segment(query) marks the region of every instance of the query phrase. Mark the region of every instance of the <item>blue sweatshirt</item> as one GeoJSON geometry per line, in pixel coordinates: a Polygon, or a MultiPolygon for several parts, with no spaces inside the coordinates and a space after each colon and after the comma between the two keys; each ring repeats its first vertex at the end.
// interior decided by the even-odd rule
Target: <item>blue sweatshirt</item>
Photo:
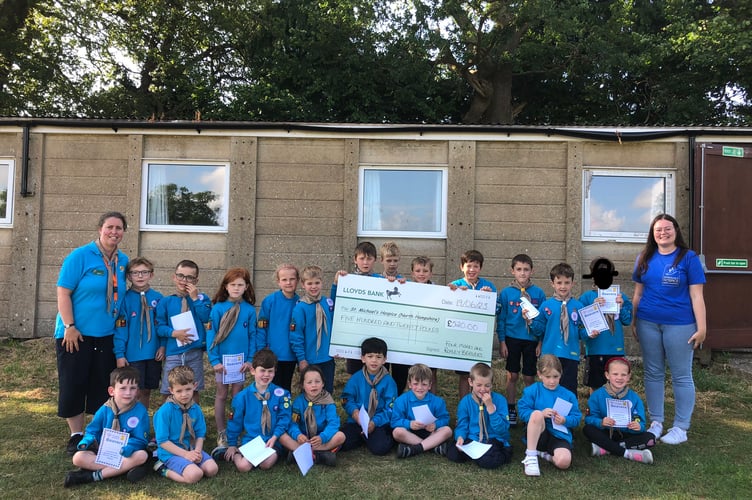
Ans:
{"type": "MultiPolygon", "coordinates": [[[[471,440],[480,441],[480,427],[479,423],[480,407],[473,398],[471,393],[462,398],[458,404],[457,415],[457,424],[454,432],[455,440],[461,438],[465,441],[471,440]]],[[[508,409],[506,398],[498,393],[492,392],[492,401],[497,410],[492,415],[484,408],[484,415],[485,425],[488,435],[488,442],[493,439],[503,442],[506,447],[510,445],[508,409]]]]}
{"type": "MultiPolygon", "coordinates": [[[[317,435],[320,436],[322,443],[325,444],[329,442],[339,430],[340,424],[340,419],[337,413],[337,408],[335,403],[324,405],[317,404],[313,406],[317,429],[317,435]]],[[[291,421],[287,432],[293,440],[297,440],[298,436],[302,434],[310,438],[315,437],[308,434],[305,420],[304,413],[308,407],[309,403],[304,394],[300,394],[294,401],[292,405],[292,412],[291,421]]]]}
{"type": "Polygon", "coordinates": [[[291,419],[292,403],[290,393],[284,389],[271,383],[262,395],[269,393],[270,397],[267,403],[271,416],[271,425],[268,433],[264,433],[262,429],[262,420],[263,402],[256,397],[257,390],[255,381],[232,398],[233,417],[227,423],[227,438],[230,446],[242,446],[260,435],[264,441],[268,441],[272,436],[280,437],[289,427],[291,419]],[[242,442],[237,443],[242,433],[242,442]]]}
{"type": "MultiPolygon", "coordinates": [[[[344,387],[342,395],[342,405],[348,416],[347,422],[352,423],[358,423],[351,417],[355,409],[359,410],[363,405],[367,411],[371,388],[370,384],[366,381],[363,374],[363,370],[360,370],[352,375],[344,387]]],[[[388,373],[386,376],[382,378],[376,386],[378,397],[378,402],[376,411],[371,419],[375,426],[379,427],[390,424],[395,400],[398,394],[398,390],[395,381],[388,373]]],[[[373,380],[374,376],[369,374],[370,379],[373,380]]]]}
{"type": "Polygon", "coordinates": [[[399,427],[405,428],[410,430],[410,422],[416,419],[412,409],[418,406],[427,405],[430,411],[436,419],[435,424],[436,429],[449,425],[450,416],[443,399],[429,392],[425,395],[423,399],[418,399],[411,389],[397,397],[395,402],[390,425],[393,429],[399,427]]]}
{"type": "MultiPolygon", "coordinates": [[[[121,432],[129,433],[128,444],[122,448],[121,453],[124,457],[130,457],[135,451],[147,449],[150,427],[150,423],[147,409],[138,401],[134,407],[118,416],[121,432]]],[[[114,418],[114,412],[107,406],[103,405],[95,414],[92,420],[86,428],[84,436],[78,446],[83,448],[94,442],[101,443],[104,429],[111,428],[114,418]]]]}
{"type": "Polygon", "coordinates": [[[588,336],[585,330],[581,327],[578,312],[583,306],[577,299],[571,298],[567,302],[569,325],[568,342],[564,343],[564,337],[560,325],[560,314],[562,301],[552,297],[543,302],[540,308],[540,313],[532,322],[531,329],[537,337],[542,337],[541,355],[552,354],[560,358],[570,359],[579,361],[580,355],[580,340],[587,340],[588,336]]]}
{"type": "Polygon", "coordinates": [[[141,293],[130,289],[126,293],[120,312],[121,319],[118,323],[113,340],[115,358],[124,358],[129,362],[148,360],[153,360],[159,347],[163,346],[166,342],[165,338],[160,338],[157,333],[157,328],[155,320],[155,309],[163,294],[151,289],[144,291],[148,306],[147,321],[141,321],[141,293]],[[151,322],[151,341],[148,340],[148,332],[146,322],[151,322]]]}
{"type": "MultiPolygon", "coordinates": [[[[506,337],[537,342],[538,340],[528,328],[526,320],[522,315],[522,308],[520,304],[521,293],[519,289],[512,286],[508,286],[502,290],[497,299],[497,321],[496,332],[500,342],[506,341],[506,337]]],[[[530,301],[538,310],[546,298],[545,292],[539,286],[533,285],[525,290],[530,295],[530,301]]]]}
{"type": "MultiPolygon", "coordinates": [[[[585,423],[602,429],[602,419],[608,416],[608,410],[607,399],[615,399],[609,395],[604,386],[594,391],[591,395],[588,401],[588,413],[585,419],[585,423]]],[[[622,433],[639,434],[646,431],[646,427],[645,408],[640,396],[630,388],[624,397],[619,399],[629,401],[631,416],[631,421],[637,421],[640,425],[640,430],[636,431],[623,427],[618,428],[622,433]]]]}
{"type": "MultiPolygon", "coordinates": [[[[569,413],[565,418],[565,425],[567,432],[565,433],[553,428],[552,418],[545,418],[546,429],[552,435],[557,438],[565,440],[571,444],[573,441],[573,430],[579,426],[582,416],[578,406],[578,402],[576,396],[569,390],[559,385],[554,389],[547,389],[542,382],[537,382],[523,389],[522,398],[518,401],[517,406],[519,419],[527,424],[533,411],[553,408],[557,398],[570,402],[572,406],[569,413]]],[[[526,438],[522,440],[526,442],[526,438]]]]}
{"type": "Polygon", "coordinates": [[[293,309],[290,327],[290,340],[292,349],[298,362],[306,360],[309,364],[317,364],[327,362],[332,359],[329,353],[333,320],[334,302],[330,299],[322,296],[320,302],[324,311],[326,328],[322,328],[320,348],[317,347],[316,304],[309,304],[301,301],[297,303],[293,309]]]}
{"type": "Polygon", "coordinates": [[[212,347],[215,337],[218,332],[222,317],[235,303],[226,301],[215,304],[212,308],[210,314],[210,327],[206,333],[206,345],[209,363],[214,366],[222,363],[222,355],[232,355],[243,354],[245,362],[250,362],[255,354],[256,332],[256,314],[254,306],[245,301],[240,301],[240,310],[235,325],[222,342],[212,347]]]}
{"type": "MultiPolygon", "coordinates": [[[[161,444],[168,441],[181,448],[187,450],[191,450],[191,436],[187,429],[181,442],[180,435],[183,423],[183,411],[178,405],[169,401],[163,404],[156,412],[153,419],[156,440],[158,444],[158,459],[165,462],[174,455],[163,448],[161,444]]],[[[196,439],[205,439],[206,435],[206,422],[202,411],[199,405],[194,403],[188,410],[188,415],[192,425],[196,439]]]]}
{"type": "MultiPolygon", "coordinates": [[[[623,326],[631,325],[633,308],[632,303],[624,293],[620,293],[623,303],[620,309],[619,314],[614,321],[614,333],[610,330],[606,330],[600,333],[597,337],[593,338],[588,337],[585,342],[587,355],[624,355],[624,331],[623,326]]],[[[581,295],[580,300],[584,306],[592,305],[598,296],[597,290],[590,290],[581,295]]]]}
{"type": "Polygon", "coordinates": [[[292,312],[299,299],[297,294],[288,299],[280,289],[264,298],[261,305],[258,317],[256,352],[268,346],[277,356],[279,361],[297,361],[290,342],[290,327],[292,316],[292,312]]]}
{"type": "Polygon", "coordinates": [[[202,293],[200,293],[197,300],[193,301],[190,296],[186,297],[189,308],[193,316],[199,339],[183,346],[178,346],[176,338],[172,338],[173,328],[170,318],[181,313],[182,305],[182,301],[181,297],[174,295],[166,296],[158,303],[156,313],[157,329],[158,335],[166,340],[166,356],[178,355],[194,349],[204,350],[206,346],[206,331],[205,324],[209,322],[210,318],[211,304],[209,297],[202,293]]]}

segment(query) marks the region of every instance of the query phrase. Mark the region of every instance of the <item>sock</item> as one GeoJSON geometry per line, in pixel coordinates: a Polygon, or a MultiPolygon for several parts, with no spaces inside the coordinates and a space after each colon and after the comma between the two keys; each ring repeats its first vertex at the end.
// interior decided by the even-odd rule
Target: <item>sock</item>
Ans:
{"type": "Polygon", "coordinates": [[[527,456],[538,456],[538,454],[537,450],[532,450],[526,449],[525,454],[527,456]]]}
{"type": "Polygon", "coordinates": [[[160,471],[159,470],[161,476],[167,478],[168,468],[165,466],[163,466],[160,471]]]}
{"type": "Polygon", "coordinates": [[[103,479],[101,470],[97,470],[92,472],[93,481],[95,482],[102,481],[103,479]]]}
{"type": "Polygon", "coordinates": [[[79,435],[83,435],[83,433],[81,432],[75,432],[71,433],[70,437],[76,436],[79,435]]]}

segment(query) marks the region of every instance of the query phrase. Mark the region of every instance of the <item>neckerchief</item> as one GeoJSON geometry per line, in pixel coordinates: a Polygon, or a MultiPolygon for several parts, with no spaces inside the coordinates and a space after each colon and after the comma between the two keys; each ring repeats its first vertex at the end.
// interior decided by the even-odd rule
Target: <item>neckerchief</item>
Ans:
{"type": "Polygon", "coordinates": [[[299,300],[307,304],[316,304],[316,332],[317,338],[316,349],[317,355],[321,346],[322,338],[322,333],[328,334],[328,328],[327,326],[325,312],[321,303],[321,296],[320,292],[316,297],[306,293],[299,300]]]}
{"type": "Polygon", "coordinates": [[[569,318],[568,311],[566,306],[568,301],[571,297],[571,293],[565,297],[560,296],[556,293],[554,293],[554,297],[562,302],[561,306],[560,315],[560,327],[565,345],[568,343],[569,331],[569,318]]]}
{"type": "Polygon", "coordinates": [[[181,313],[187,312],[189,309],[189,305],[187,299],[187,294],[185,295],[178,293],[177,296],[181,298],[181,313]]]}
{"type": "Polygon", "coordinates": [[[114,414],[114,416],[112,424],[111,429],[116,431],[120,431],[120,427],[119,416],[129,411],[134,408],[138,400],[134,399],[131,403],[119,409],[115,402],[113,397],[111,397],[105,402],[105,406],[111,409],[114,414]]]}
{"type": "Polygon", "coordinates": [[[268,402],[270,398],[271,394],[267,389],[262,395],[257,391],[252,392],[258,400],[262,402],[262,415],[261,419],[262,433],[264,435],[268,435],[271,430],[271,414],[268,406],[268,402]]]}
{"type": "Polygon", "coordinates": [[[194,447],[196,438],[192,423],[188,412],[195,402],[191,400],[185,405],[183,405],[176,400],[171,394],[166,401],[173,403],[182,411],[182,424],[178,443],[176,443],[178,446],[183,447],[183,438],[184,440],[186,429],[190,435],[189,448],[191,451],[194,447]]]}
{"type": "Polygon", "coordinates": [[[604,388],[609,396],[616,399],[623,399],[627,394],[629,389],[626,385],[621,391],[615,391],[612,387],[609,381],[604,384],[604,388]]]}
{"type": "Polygon", "coordinates": [[[113,304],[116,304],[118,300],[118,280],[117,273],[113,269],[117,270],[118,264],[118,251],[116,247],[108,259],[104,248],[99,240],[96,240],[96,245],[100,252],[103,260],[104,265],[107,270],[107,288],[106,295],[107,311],[109,314],[112,310],[113,304]]]}
{"type": "Polygon", "coordinates": [[[149,289],[149,286],[143,287],[137,287],[133,284],[130,289],[141,294],[140,295],[140,299],[141,307],[139,321],[139,348],[143,348],[143,329],[145,323],[147,330],[147,343],[151,342],[152,328],[152,323],[149,311],[149,305],[146,297],[146,293],[149,289]]]}
{"type": "Polygon", "coordinates": [[[485,407],[482,401],[475,394],[471,392],[471,396],[474,402],[478,405],[479,411],[479,419],[478,423],[479,427],[479,441],[483,443],[488,442],[488,434],[486,422],[484,415],[485,407]]]}
{"type": "MultiPolygon", "coordinates": [[[[520,290],[520,296],[525,298],[529,301],[532,299],[526,290],[534,284],[532,282],[529,278],[524,285],[525,286],[520,285],[516,279],[511,282],[510,286],[516,289],[520,290]]],[[[529,333],[532,320],[523,316],[524,321],[525,320],[528,333],[529,333]]]]}
{"type": "Polygon", "coordinates": [[[376,387],[377,385],[388,373],[385,367],[381,366],[372,381],[365,365],[362,369],[365,380],[370,385],[371,389],[369,396],[367,411],[371,419],[375,413],[378,406],[378,393],[376,387]]]}
{"type": "Polygon", "coordinates": [[[240,310],[240,302],[241,298],[230,302],[234,302],[233,306],[225,312],[220,320],[216,336],[214,338],[210,348],[213,348],[225,340],[231,331],[236,325],[240,310]]]}
{"type": "Polygon", "coordinates": [[[318,433],[315,412],[313,408],[315,404],[323,406],[334,403],[332,396],[324,389],[317,395],[317,396],[310,400],[307,395],[304,395],[305,399],[308,403],[304,413],[304,418],[307,432],[306,435],[310,438],[315,437],[318,433]]]}

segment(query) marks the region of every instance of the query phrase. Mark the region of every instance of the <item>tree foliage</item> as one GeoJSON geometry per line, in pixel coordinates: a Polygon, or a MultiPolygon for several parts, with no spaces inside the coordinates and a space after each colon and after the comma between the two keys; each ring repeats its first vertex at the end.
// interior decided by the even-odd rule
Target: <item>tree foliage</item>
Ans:
{"type": "Polygon", "coordinates": [[[207,2],[203,0],[6,0],[0,3],[0,115],[107,117],[164,120],[176,119],[396,123],[610,124],[631,125],[748,124],[752,116],[748,92],[752,83],[750,14],[752,4],[735,0],[460,0],[236,0],[232,2],[207,2]]]}

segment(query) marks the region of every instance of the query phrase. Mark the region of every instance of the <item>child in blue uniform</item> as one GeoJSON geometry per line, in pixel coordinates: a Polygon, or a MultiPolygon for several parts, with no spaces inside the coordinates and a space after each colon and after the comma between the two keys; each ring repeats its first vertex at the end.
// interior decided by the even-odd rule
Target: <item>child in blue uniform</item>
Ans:
{"type": "Polygon", "coordinates": [[[322,295],[323,273],[319,266],[307,266],[301,273],[302,283],[304,294],[293,309],[290,327],[290,340],[293,351],[298,361],[300,371],[310,364],[318,366],[324,375],[325,389],[331,393],[333,392],[335,365],[334,359],[329,355],[333,317],[334,304],[332,300],[322,295]]]}
{"type": "Polygon", "coordinates": [[[576,395],[578,383],[577,379],[580,354],[580,340],[587,340],[588,334],[580,325],[579,315],[578,311],[583,307],[582,303],[573,297],[571,292],[574,284],[574,272],[571,266],[565,263],[561,263],[554,266],[550,272],[550,276],[554,295],[541,304],[540,313],[532,322],[531,328],[536,337],[542,337],[541,355],[550,354],[558,357],[563,369],[560,373],[561,379],[561,385],[576,395]]]}
{"type": "Polygon", "coordinates": [[[161,475],[179,483],[195,484],[203,477],[214,477],[218,471],[218,464],[203,449],[206,436],[206,425],[202,410],[194,400],[193,394],[197,385],[193,371],[189,366],[177,366],[170,371],[166,378],[170,394],[166,401],[157,411],[154,416],[154,426],[158,448],[158,460],[153,469],[161,475]]]}
{"type": "Polygon", "coordinates": [[[559,469],[567,469],[571,465],[573,440],[573,431],[579,424],[582,417],[575,394],[559,383],[563,369],[558,357],[550,354],[544,354],[538,360],[538,373],[539,381],[524,389],[518,407],[520,420],[527,423],[525,458],[522,462],[526,476],[540,476],[538,460],[539,456],[551,462],[559,469]],[[557,399],[572,403],[568,414],[563,415],[554,410],[557,399]],[[553,427],[554,423],[566,427],[565,431],[553,427]]]}
{"type": "MultiPolygon", "coordinates": [[[[461,259],[460,268],[463,273],[463,278],[458,279],[448,284],[449,288],[453,290],[478,290],[496,293],[496,288],[492,282],[480,276],[484,260],[482,253],[476,250],[468,250],[461,255],[461,259]]],[[[458,390],[460,400],[470,392],[468,372],[455,371],[458,375],[458,390]]]]}
{"type": "Polygon", "coordinates": [[[506,398],[502,395],[493,391],[493,373],[490,367],[483,363],[476,363],[469,373],[469,384],[471,388],[471,392],[460,400],[457,411],[457,423],[454,433],[456,442],[454,446],[447,446],[447,457],[450,461],[457,462],[473,461],[480,467],[486,469],[494,469],[510,462],[512,454],[512,447],[510,443],[509,426],[506,398]],[[492,445],[482,456],[473,460],[457,447],[468,444],[473,441],[492,445]]]}
{"type": "Polygon", "coordinates": [[[199,292],[197,287],[199,272],[198,265],[190,260],[183,260],[178,263],[172,279],[176,287],[176,293],[160,300],[156,310],[157,332],[160,338],[165,339],[166,345],[165,361],[162,373],[161,393],[165,395],[169,394],[167,375],[175,366],[190,366],[196,378],[197,385],[193,394],[194,400],[198,403],[200,399],[199,393],[204,387],[203,355],[205,348],[206,332],[205,325],[210,319],[211,302],[208,296],[199,292]],[[174,329],[171,322],[172,317],[187,311],[191,312],[196,328],[197,338],[191,338],[187,329],[174,329]]]}
{"type": "Polygon", "coordinates": [[[396,399],[391,419],[394,440],[398,443],[397,457],[402,458],[417,455],[432,449],[439,455],[446,455],[447,442],[451,437],[452,433],[449,423],[450,417],[443,399],[430,392],[433,375],[430,367],[419,363],[409,368],[408,375],[409,390],[401,395],[396,399]],[[429,423],[418,421],[413,411],[416,406],[426,406],[436,421],[429,423]]]}
{"type": "MultiPolygon", "coordinates": [[[[620,293],[616,298],[616,302],[619,306],[618,314],[604,314],[609,325],[609,329],[593,335],[588,338],[585,343],[587,360],[585,383],[591,389],[591,393],[605,384],[606,380],[604,375],[606,362],[612,357],[624,357],[624,333],[623,326],[630,325],[632,321],[632,303],[624,293],[620,293]]],[[[584,279],[593,278],[593,289],[582,294],[579,299],[585,307],[596,302],[601,306],[605,304],[605,299],[598,296],[598,289],[607,289],[612,285],[613,277],[619,275],[611,261],[602,257],[597,257],[590,262],[590,274],[583,275],[584,279]]]]}
{"type": "MultiPolygon", "coordinates": [[[[379,261],[382,267],[382,276],[391,282],[397,281],[400,283],[405,283],[406,279],[400,274],[398,269],[401,258],[400,250],[397,244],[392,241],[387,241],[380,246],[379,253],[379,261]]],[[[404,391],[407,384],[408,376],[410,365],[390,363],[385,366],[389,369],[398,389],[398,395],[404,391]]]]}
{"type": "MultiPolygon", "coordinates": [[[[384,277],[376,272],[372,269],[377,258],[377,250],[374,244],[368,241],[363,241],[358,244],[354,250],[353,262],[354,264],[354,274],[373,277],[384,277]]],[[[356,359],[346,359],[346,372],[351,375],[362,369],[362,364],[360,360],[356,359]]],[[[335,302],[338,282],[339,277],[348,274],[346,270],[340,270],[335,273],[330,292],[330,298],[335,302]]]]}
{"type": "Polygon", "coordinates": [[[260,436],[265,442],[267,447],[275,449],[275,453],[260,463],[257,468],[268,471],[276,462],[283,449],[279,439],[288,429],[291,419],[291,397],[288,391],[272,383],[277,359],[274,353],[268,349],[263,349],[256,352],[253,358],[252,365],[253,382],[232,399],[233,414],[232,419],[228,422],[227,435],[229,446],[224,456],[227,461],[232,461],[240,472],[248,472],[254,467],[239,451],[239,441],[241,446],[260,436]]]}
{"type": "Polygon", "coordinates": [[[605,372],[606,384],[592,393],[588,402],[588,411],[582,433],[591,441],[592,456],[601,456],[611,454],[635,461],[648,464],[653,463],[653,456],[649,448],[655,445],[656,439],[654,435],[646,431],[645,409],[640,396],[628,387],[631,376],[631,366],[628,360],[622,357],[612,357],[606,363],[605,372]],[[609,414],[610,399],[625,402],[630,417],[627,426],[619,425],[609,414]]]}
{"type": "Polygon", "coordinates": [[[397,396],[397,386],[385,367],[387,351],[387,344],[381,339],[372,337],[364,340],[361,345],[361,360],[363,368],[351,376],[344,388],[342,395],[342,405],[348,418],[342,429],[345,435],[345,441],[341,450],[347,451],[358,447],[364,442],[373,455],[387,455],[393,446],[392,431],[390,423],[395,400],[397,396]],[[359,412],[362,405],[370,418],[367,438],[363,435],[359,421],[359,412]]]}
{"type": "Polygon", "coordinates": [[[143,465],[149,457],[146,451],[150,427],[147,409],[138,400],[139,372],[133,367],[123,367],[112,370],[108,391],[110,398],[95,414],[90,424],[86,427],[84,436],[77,446],[78,451],[73,456],[73,464],[82,470],[68,472],[65,479],[65,487],[97,481],[124,474],[134,483],[145,477],[146,471],[143,465]],[[120,469],[96,463],[98,443],[102,442],[103,429],[111,429],[129,434],[127,444],[119,451],[123,457],[120,469]]]}
{"type": "MultiPolygon", "coordinates": [[[[411,273],[412,281],[417,283],[432,284],[432,273],[434,265],[431,259],[426,256],[418,256],[413,259],[411,263],[411,273]]],[[[430,391],[435,394],[438,386],[437,375],[437,368],[432,368],[432,378],[430,391]]]]}
{"type": "Polygon", "coordinates": [[[256,351],[266,347],[274,352],[278,359],[277,366],[273,383],[290,391],[297,360],[290,343],[290,327],[293,309],[298,302],[299,298],[296,292],[299,280],[299,271],[294,265],[287,263],[277,266],[274,276],[276,282],[280,289],[265,297],[261,305],[258,317],[256,351]]]}
{"type": "Polygon", "coordinates": [[[539,287],[533,284],[530,278],[533,272],[533,261],[527,254],[519,254],[512,258],[511,271],[514,278],[509,286],[502,290],[497,300],[497,326],[496,331],[499,342],[500,357],[506,359],[506,369],[509,373],[505,393],[509,408],[509,419],[512,426],[517,424],[516,402],[517,398],[517,384],[521,370],[525,388],[535,382],[536,363],[541,347],[540,340],[534,336],[531,330],[532,319],[527,315],[528,311],[521,306],[521,297],[525,298],[537,308],[546,300],[545,292],[539,287]]]}
{"type": "Polygon", "coordinates": [[[301,445],[305,443],[310,443],[315,463],[331,466],[336,465],[336,457],[335,453],[345,440],[344,433],[339,430],[340,422],[336,406],[330,393],[324,388],[323,375],[320,369],[314,365],[308,365],[301,373],[301,393],[294,401],[292,405],[292,418],[286,434],[280,436],[280,441],[284,447],[293,452],[301,445]]]}
{"type": "Polygon", "coordinates": [[[113,341],[117,367],[132,366],[139,371],[139,400],[148,410],[150,403],[151,390],[158,389],[160,380],[165,350],[164,341],[158,337],[156,330],[155,309],[163,294],[150,288],[154,267],[151,261],[143,257],[138,257],[129,261],[126,270],[126,274],[132,285],[125,295],[113,341]]]}
{"type": "Polygon", "coordinates": [[[210,315],[211,320],[206,339],[208,359],[215,373],[216,389],[214,411],[218,434],[217,439],[217,446],[212,452],[212,456],[218,453],[224,454],[227,448],[225,407],[229,389],[233,397],[243,389],[243,381],[227,384],[223,383],[223,376],[227,373],[223,361],[223,356],[242,356],[243,364],[240,369],[241,373],[250,372],[252,356],[255,352],[256,332],[255,292],[251,283],[249,271],[244,268],[233,268],[227,271],[213,300],[213,305],[210,315]]]}

